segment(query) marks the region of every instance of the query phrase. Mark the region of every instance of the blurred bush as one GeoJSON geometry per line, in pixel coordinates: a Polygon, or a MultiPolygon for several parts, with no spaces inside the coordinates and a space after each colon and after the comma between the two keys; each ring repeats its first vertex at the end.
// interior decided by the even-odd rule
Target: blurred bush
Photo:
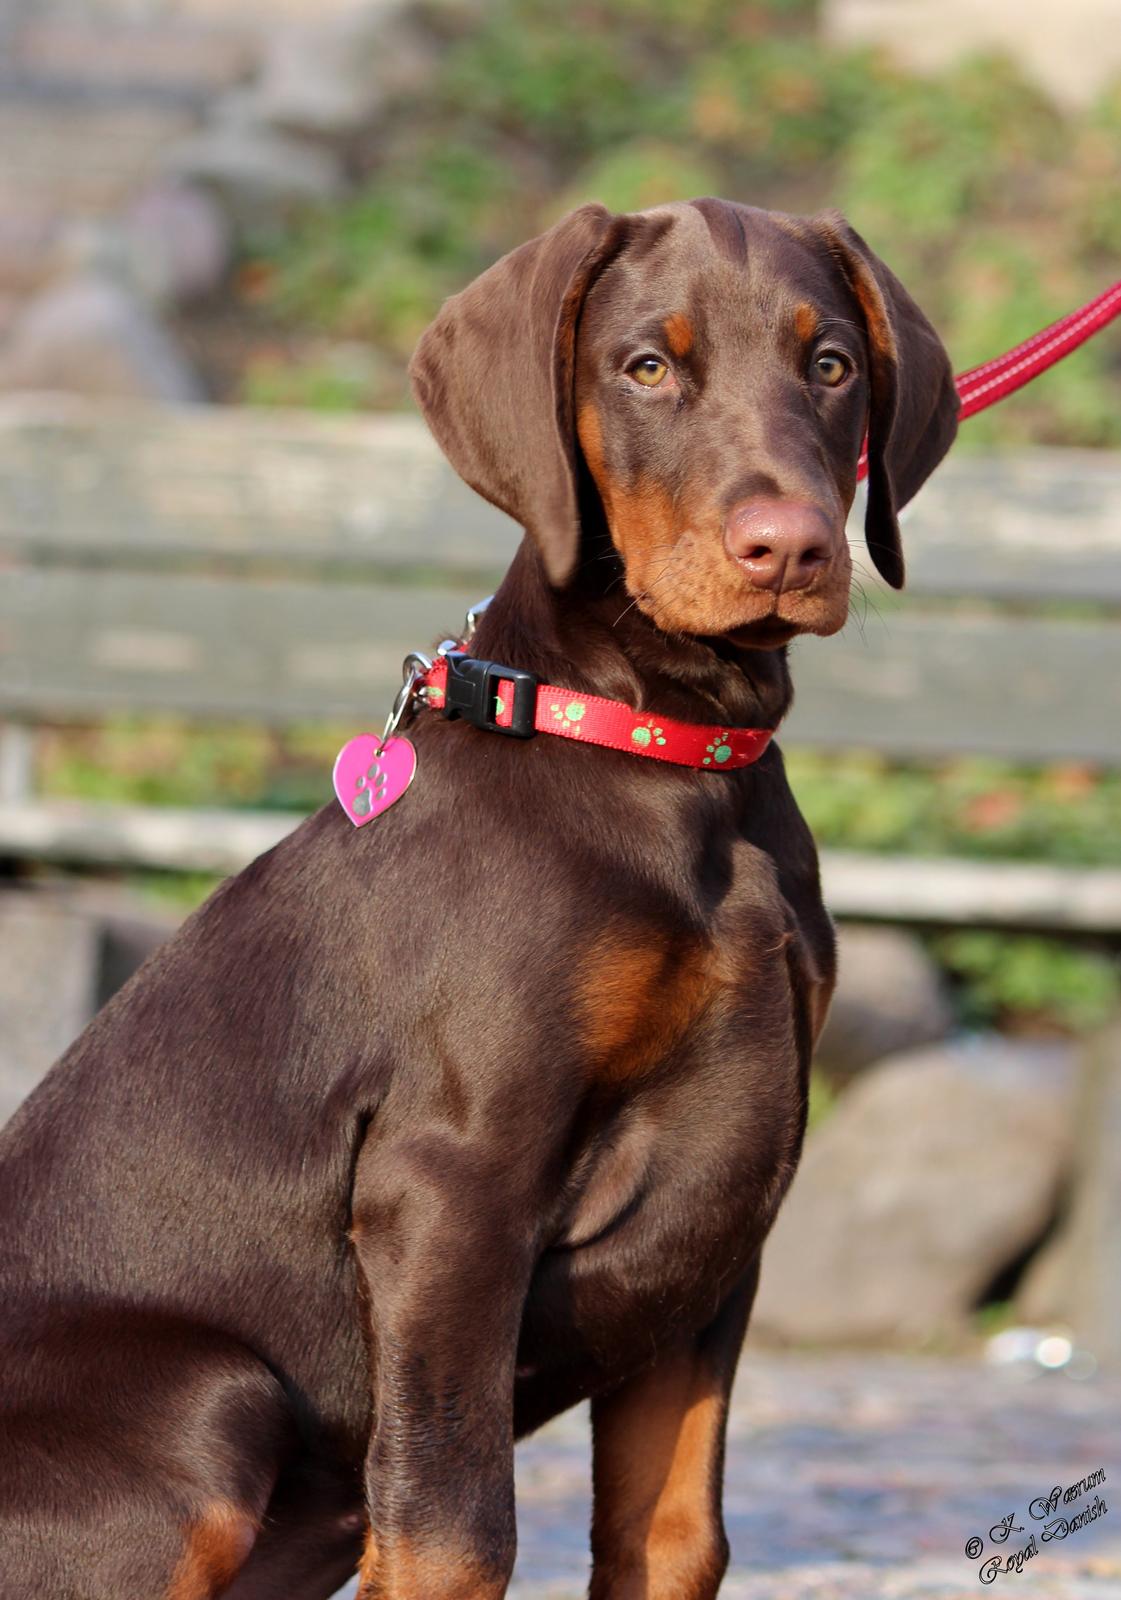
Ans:
{"type": "MultiPolygon", "coordinates": [[[[814,4],[799,0],[622,0],[559,7],[554,0],[496,0],[485,8],[435,9],[430,26],[440,32],[440,61],[430,94],[398,103],[388,126],[360,157],[357,192],[342,205],[308,214],[288,234],[261,242],[243,277],[252,306],[282,329],[371,344],[388,361],[370,381],[334,382],[321,354],[288,350],[289,376],[251,366],[243,390],[248,399],[339,407],[405,401],[404,361],[441,300],[506,250],[589,198],[627,210],[707,192],[795,212],[837,204],[899,272],[940,327],[959,369],[989,358],[1113,279],[1121,246],[1121,83],[1080,116],[1063,115],[1003,58],[969,59],[937,77],[915,78],[876,53],[831,48],[818,37],[814,4]]],[[[1121,378],[1106,341],[1090,345],[1030,390],[970,425],[963,442],[976,447],[995,440],[1102,445],[1121,443],[1121,378]]]]}

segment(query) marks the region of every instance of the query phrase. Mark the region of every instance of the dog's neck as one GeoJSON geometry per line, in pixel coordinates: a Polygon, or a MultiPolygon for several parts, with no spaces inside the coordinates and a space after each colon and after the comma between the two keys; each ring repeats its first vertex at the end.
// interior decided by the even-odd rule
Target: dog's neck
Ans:
{"type": "Polygon", "coordinates": [[[726,641],[662,633],[628,596],[623,585],[621,563],[611,550],[596,550],[580,563],[570,583],[560,589],[550,584],[538,552],[525,538],[495,596],[483,615],[471,650],[474,654],[534,672],[542,681],[621,701],[630,706],[696,722],[776,728],[789,707],[792,691],[784,650],[739,649],[726,641]]]}

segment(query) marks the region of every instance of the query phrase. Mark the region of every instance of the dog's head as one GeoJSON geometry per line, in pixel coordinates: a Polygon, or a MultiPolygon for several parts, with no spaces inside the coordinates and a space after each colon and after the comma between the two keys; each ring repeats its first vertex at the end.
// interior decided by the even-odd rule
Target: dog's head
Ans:
{"type": "Polygon", "coordinates": [[[438,441],[464,480],[522,524],[536,541],[553,583],[568,582],[581,550],[581,472],[589,473],[634,602],[664,631],[729,636],[744,644],[779,645],[798,632],[832,633],[846,620],[851,564],[845,532],[864,430],[869,436],[868,547],[877,568],[895,588],[904,582],[897,513],[939,462],[954,438],[958,405],[947,355],[929,323],[891,272],[837,214],[800,219],[707,198],[622,216],[589,204],[507,256],[447,303],[421,340],[411,368],[417,398],[438,441]]]}

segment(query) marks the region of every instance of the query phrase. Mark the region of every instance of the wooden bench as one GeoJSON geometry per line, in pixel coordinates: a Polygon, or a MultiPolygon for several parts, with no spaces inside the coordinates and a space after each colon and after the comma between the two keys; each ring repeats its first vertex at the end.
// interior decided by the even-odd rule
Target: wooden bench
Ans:
{"type": "MultiPolygon", "coordinates": [[[[48,722],[95,721],[112,712],[147,710],[280,725],[337,718],[355,728],[377,726],[398,683],[404,653],[458,627],[468,603],[491,591],[515,546],[519,531],[458,482],[415,417],[333,419],[229,409],[136,410],[50,396],[0,400],[0,856],[230,872],[276,841],[297,819],[269,813],[105,806],[37,799],[32,784],[35,727],[48,722]]],[[[1036,762],[1076,761],[1121,768],[1121,458],[1087,452],[1037,452],[1000,458],[955,454],[936,474],[907,519],[909,590],[899,601],[861,572],[876,605],[833,640],[801,639],[792,650],[797,699],[783,745],[872,750],[903,759],[971,753],[1036,762]]],[[[1112,932],[1121,931],[1121,872],[1018,863],[908,859],[826,852],[826,895],[838,916],[1112,932]]]]}

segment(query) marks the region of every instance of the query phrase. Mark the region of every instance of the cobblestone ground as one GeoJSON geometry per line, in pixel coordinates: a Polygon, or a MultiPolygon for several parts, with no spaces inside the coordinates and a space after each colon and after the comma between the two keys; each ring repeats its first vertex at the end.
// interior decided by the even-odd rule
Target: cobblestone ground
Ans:
{"type": "MultiPolygon", "coordinates": [[[[733,1557],[721,1600],[964,1600],[968,1596],[1003,1593],[1019,1600],[1121,1600],[1121,1505],[1112,1503],[1121,1474],[1121,1378],[1074,1381],[1060,1374],[885,1356],[780,1357],[746,1353],[732,1409],[725,1504],[733,1557]],[[1068,1518],[1100,1497],[1108,1511],[1061,1542],[1039,1543],[1043,1523],[1029,1517],[1029,1502],[1103,1469],[1105,1481],[1064,1509],[1068,1518]],[[980,1584],[977,1570],[988,1557],[1023,1548],[1034,1531],[1039,1551],[1019,1572],[1001,1573],[989,1587],[980,1584]],[[1022,1530],[995,1544],[988,1531],[1009,1513],[1022,1530]],[[963,1548],[974,1535],[984,1539],[983,1555],[969,1561],[963,1548]]],[[[518,1472],[519,1562],[510,1600],[580,1600],[587,1571],[588,1427],[583,1412],[555,1422],[520,1448],[518,1472]]]]}

